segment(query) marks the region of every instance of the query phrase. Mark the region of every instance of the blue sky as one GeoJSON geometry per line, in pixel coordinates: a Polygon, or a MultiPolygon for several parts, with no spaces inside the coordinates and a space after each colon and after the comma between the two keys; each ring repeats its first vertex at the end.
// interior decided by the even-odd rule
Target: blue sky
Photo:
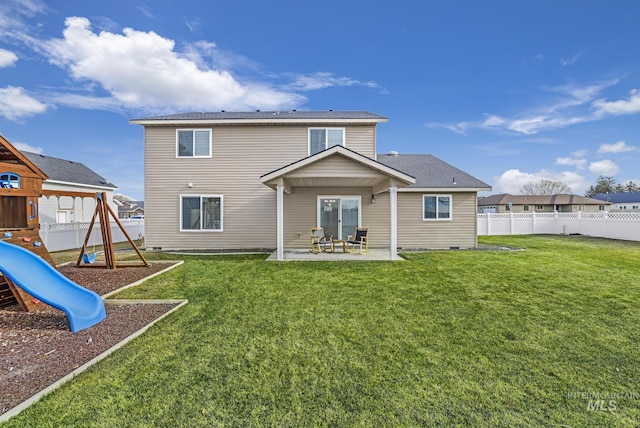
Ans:
{"type": "Polygon", "coordinates": [[[618,183],[640,182],[640,29],[640,2],[633,0],[607,1],[586,0],[386,1],[203,1],[131,0],[85,1],[3,0],[0,6],[0,133],[19,148],[82,162],[119,186],[119,192],[137,199],[143,199],[142,127],[127,123],[132,118],[189,111],[301,110],[366,110],[389,117],[389,122],[378,125],[378,152],[430,153],[492,185],[494,192],[517,193],[524,184],[544,178],[566,182],[579,195],[600,175],[613,176],[618,183]]]}

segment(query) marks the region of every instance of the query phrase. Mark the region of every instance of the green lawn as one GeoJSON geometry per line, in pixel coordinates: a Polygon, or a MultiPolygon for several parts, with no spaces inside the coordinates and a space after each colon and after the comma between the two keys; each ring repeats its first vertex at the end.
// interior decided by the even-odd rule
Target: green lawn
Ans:
{"type": "Polygon", "coordinates": [[[561,236],[483,237],[480,242],[522,247],[525,251],[443,251],[407,254],[404,262],[266,262],[255,256],[188,257],[182,266],[115,297],[120,298],[187,298],[189,304],[152,327],[149,331],[7,423],[7,426],[177,427],[242,426],[574,426],[635,426],[640,419],[640,244],[561,236]]]}

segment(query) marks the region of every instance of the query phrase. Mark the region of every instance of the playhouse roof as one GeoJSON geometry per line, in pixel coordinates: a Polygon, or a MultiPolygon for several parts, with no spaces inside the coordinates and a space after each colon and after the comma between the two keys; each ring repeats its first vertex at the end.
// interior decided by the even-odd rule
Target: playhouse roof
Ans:
{"type": "Polygon", "coordinates": [[[31,171],[44,180],[48,178],[47,174],[38,166],[35,164],[11,144],[10,142],[0,135],[0,163],[23,165],[30,169],[31,171]]]}

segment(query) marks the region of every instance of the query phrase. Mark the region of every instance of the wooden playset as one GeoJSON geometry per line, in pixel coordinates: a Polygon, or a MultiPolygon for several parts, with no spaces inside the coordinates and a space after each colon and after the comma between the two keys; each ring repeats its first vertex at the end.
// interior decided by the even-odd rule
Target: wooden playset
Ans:
{"type": "MultiPolygon", "coordinates": [[[[96,209],[79,256],[76,266],[116,269],[115,253],[112,239],[110,223],[113,219],[120,228],[142,262],[142,266],[150,266],[129,236],[121,223],[108,205],[105,193],[97,193],[49,190],[44,190],[41,185],[49,177],[17,150],[4,138],[0,135],[0,240],[25,248],[38,255],[55,267],[54,261],[40,238],[40,227],[38,213],[38,198],[43,197],[58,197],[69,196],[73,198],[92,198],[96,200],[96,209]],[[100,226],[105,263],[95,263],[95,254],[88,255],[85,250],[97,218],[100,226]]],[[[43,304],[18,287],[0,273],[0,308],[18,304],[23,311],[32,311],[43,304]]],[[[136,266],[132,264],[127,264],[120,267],[136,266]]]]}

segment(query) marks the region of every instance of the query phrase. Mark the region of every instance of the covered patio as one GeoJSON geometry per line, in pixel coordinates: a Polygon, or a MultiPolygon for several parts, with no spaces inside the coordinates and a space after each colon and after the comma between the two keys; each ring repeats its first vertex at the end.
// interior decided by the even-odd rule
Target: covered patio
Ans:
{"type": "MultiPolygon", "coordinates": [[[[397,189],[415,183],[415,178],[342,146],[334,146],[326,150],[275,170],[261,177],[262,184],[276,190],[277,224],[277,241],[275,259],[281,261],[307,257],[308,248],[303,250],[304,242],[302,230],[312,227],[334,228],[332,235],[344,240],[346,233],[352,233],[353,227],[364,227],[378,232],[376,238],[380,245],[370,246],[369,260],[379,256],[381,260],[397,260],[397,189]],[[332,225],[324,223],[323,215],[336,208],[330,205],[336,202],[340,203],[348,201],[356,211],[359,224],[343,224],[339,213],[332,225]],[[385,201],[386,208],[382,211],[383,206],[375,206],[376,195],[386,194],[385,201]],[[289,201],[285,208],[285,198],[289,201]],[[313,213],[309,210],[312,204],[313,213]]],[[[334,260],[351,260],[364,259],[364,255],[336,253],[312,254],[308,255],[334,260]]]]}
{"type": "MultiPolygon", "coordinates": [[[[371,249],[365,254],[361,254],[357,251],[349,253],[345,253],[341,251],[337,251],[330,253],[325,252],[313,253],[308,250],[298,249],[292,249],[283,251],[283,257],[282,261],[347,261],[351,262],[358,261],[392,261],[389,249],[371,249]]],[[[277,250],[267,258],[267,261],[278,261],[277,250]]],[[[394,260],[404,260],[400,256],[394,260]]]]}

